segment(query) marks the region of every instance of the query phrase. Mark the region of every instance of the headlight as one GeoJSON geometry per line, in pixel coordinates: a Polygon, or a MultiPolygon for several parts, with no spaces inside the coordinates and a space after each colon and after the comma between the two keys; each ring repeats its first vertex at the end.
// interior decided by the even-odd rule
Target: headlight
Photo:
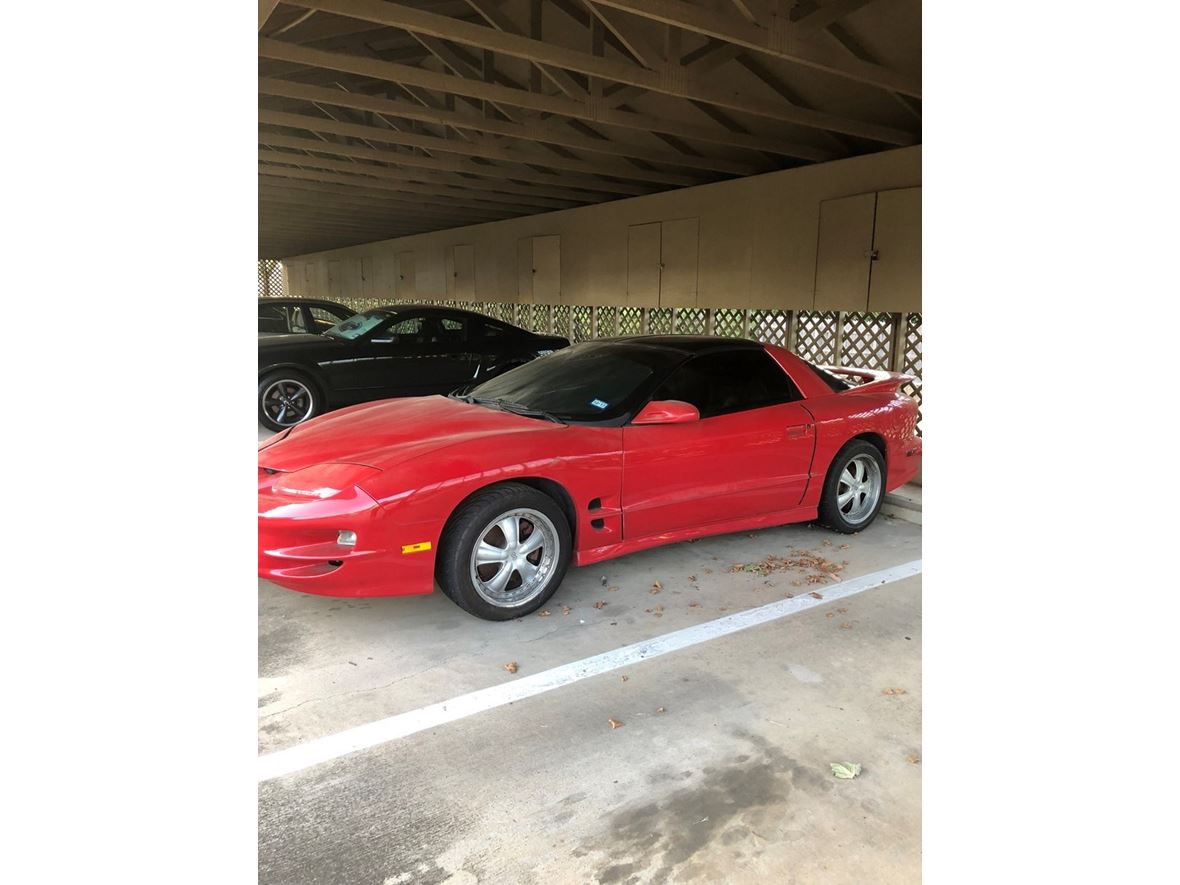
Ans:
{"type": "Polygon", "coordinates": [[[273,485],[272,490],[277,494],[306,499],[321,499],[330,498],[345,490],[357,486],[360,482],[381,472],[375,468],[349,463],[325,463],[282,475],[273,485]]]}

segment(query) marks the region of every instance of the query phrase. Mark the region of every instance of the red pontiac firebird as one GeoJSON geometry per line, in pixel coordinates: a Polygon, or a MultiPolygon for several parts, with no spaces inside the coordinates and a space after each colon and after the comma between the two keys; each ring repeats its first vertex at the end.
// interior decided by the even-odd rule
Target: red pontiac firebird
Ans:
{"type": "Polygon", "coordinates": [[[717,337],[649,336],[586,342],[561,350],[450,396],[427,396],[366,403],[323,415],[270,438],[259,446],[259,575],[289,589],[335,596],[424,595],[437,585],[463,609],[484,619],[505,620],[531,613],[552,597],[571,563],[581,566],[689,538],[817,519],[839,532],[858,532],[874,521],[885,493],[914,477],[921,461],[916,402],[898,391],[904,375],[864,370],[823,370],[774,345],[717,337]],[[866,383],[851,387],[836,374],[854,375],[866,383]]]}

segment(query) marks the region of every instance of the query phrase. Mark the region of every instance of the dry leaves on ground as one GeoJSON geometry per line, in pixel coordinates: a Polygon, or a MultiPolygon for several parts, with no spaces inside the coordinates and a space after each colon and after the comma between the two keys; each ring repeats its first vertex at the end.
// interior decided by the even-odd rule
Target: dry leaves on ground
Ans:
{"type": "Polygon", "coordinates": [[[904,695],[908,692],[903,688],[894,688],[892,687],[884,689],[882,693],[885,695],[895,696],[898,695],[904,695]]]}
{"type": "Polygon", "coordinates": [[[653,584],[649,591],[653,595],[661,592],[662,588],[662,582],[656,580],[653,584]]]}
{"type": "Polygon", "coordinates": [[[551,613],[548,609],[538,612],[538,617],[550,617],[551,613]]]}
{"type": "Polygon", "coordinates": [[[514,675],[518,670],[518,664],[515,662],[509,662],[511,663],[503,664],[503,669],[514,675]]]}
{"type": "Polygon", "coordinates": [[[823,595],[815,591],[812,591],[808,594],[812,597],[816,599],[824,599],[823,595]]]}
{"type": "Polygon", "coordinates": [[[595,602],[593,606],[596,609],[600,610],[608,604],[604,601],[600,600],[595,602]]]}
{"type": "Polygon", "coordinates": [[[702,604],[698,601],[694,601],[688,604],[690,608],[700,607],[701,605],[702,604]]]}
{"type": "Polygon", "coordinates": [[[845,622],[840,624],[839,627],[841,629],[847,629],[849,630],[853,628],[853,624],[845,622]]]}
{"type": "Polygon", "coordinates": [[[837,564],[809,550],[786,557],[774,555],[769,555],[759,562],[749,563],[736,563],[729,568],[730,573],[746,572],[759,574],[765,577],[773,573],[792,571],[798,572],[803,580],[810,584],[824,583],[830,580],[839,580],[839,574],[846,564],[837,564]]]}
{"type": "Polygon", "coordinates": [[[568,605],[563,605],[563,609],[562,612],[563,616],[567,616],[571,613],[571,609],[568,605]]]}
{"type": "Polygon", "coordinates": [[[910,755],[906,757],[907,763],[912,764],[919,764],[921,760],[919,755],[910,755]]]}
{"type": "Polygon", "coordinates": [[[623,726],[625,724],[621,721],[613,718],[609,718],[608,723],[612,729],[616,729],[623,726]]]}
{"type": "Polygon", "coordinates": [[[658,714],[662,714],[666,712],[665,708],[661,706],[661,707],[657,708],[656,713],[658,714]]]}
{"type": "Polygon", "coordinates": [[[616,592],[619,590],[619,586],[610,586],[607,588],[609,593],[610,592],[616,592]]]}

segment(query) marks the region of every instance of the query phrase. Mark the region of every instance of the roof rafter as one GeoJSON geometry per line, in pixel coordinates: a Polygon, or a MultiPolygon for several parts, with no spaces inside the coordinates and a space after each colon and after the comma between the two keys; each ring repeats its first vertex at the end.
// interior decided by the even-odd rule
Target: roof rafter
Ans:
{"type": "MultiPolygon", "coordinates": [[[[777,102],[737,94],[686,74],[679,66],[654,71],[631,64],[462,21],[381,0],[287,0],[293,5],[335,13],[498,52],[648,89],[657,92],[784,122],[857,136],[896,145],[914,144],[917,139],[913,133],[887,126],[848,118],[833,114],[783,106],[777,102]]],[[[744,22],[734,20],[737,24],[752,28],[744,22]]]]}

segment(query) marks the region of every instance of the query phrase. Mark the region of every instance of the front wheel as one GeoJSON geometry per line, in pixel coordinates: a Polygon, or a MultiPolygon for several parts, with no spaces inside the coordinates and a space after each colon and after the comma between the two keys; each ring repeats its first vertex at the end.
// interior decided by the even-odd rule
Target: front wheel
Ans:
{"type": "Polygon", "coordinates": [[[453,515],[441,539],[436,577],[443,591],[464,610],[486,620],[507,620],[529,614],[544,605],[555,592],[567,571],[572,551],[572,534],[565,514],[553,499],[528,485],[508,482],[476,494],[453,515]]]}
{"type": "Polygon", "coordinates": [[[317,390],[313,382],[303,374],[293,370],[280,370],[266,374],[259,382],[258,397],[258,412],[260,424],[275,432],[287,429],[315,415],[320,408],[317,390]]]}
{"type": "Polygon", "coordinates": [[[886,476],[884,459],[879,449],[865,440],[852,440],[840,450],[834,459],[827,475],[819,507],[819,522],[838,532],[849,534],[861,531],[873,522],[883,502],[886,476]]]}

